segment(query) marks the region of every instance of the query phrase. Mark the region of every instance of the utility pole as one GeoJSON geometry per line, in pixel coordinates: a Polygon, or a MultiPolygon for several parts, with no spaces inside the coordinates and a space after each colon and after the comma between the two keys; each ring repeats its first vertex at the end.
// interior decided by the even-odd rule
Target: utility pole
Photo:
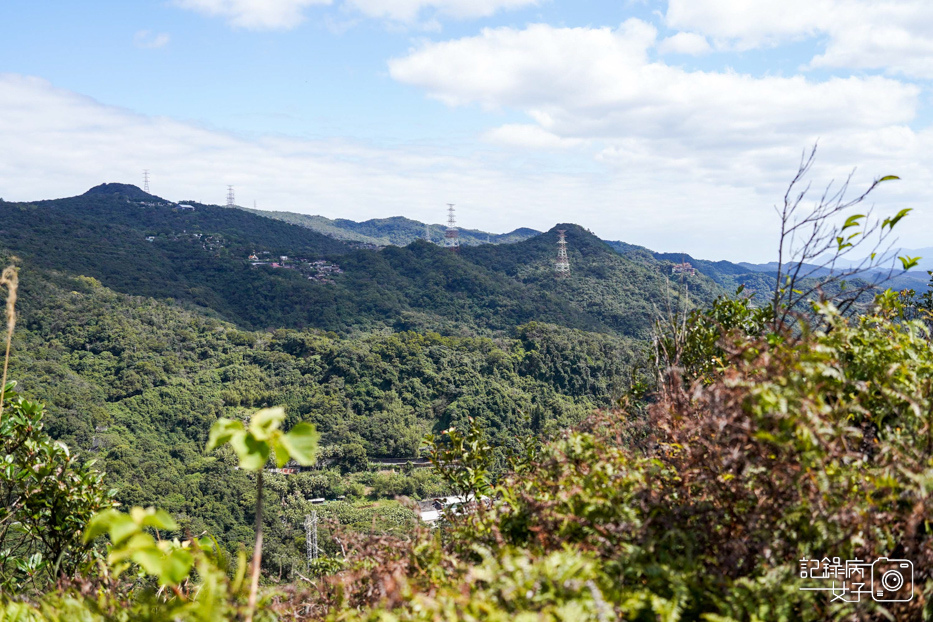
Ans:
{"type": "Polygon", "coordinates": [[[556,277],[561,278],[565,278],[570,276],[570,266],[566,248],[566,230],[557,230],[558,236],[558,249],[557,260],[555,265],[556,277]]]}
{"type": "Polygon", "coordinates": [[[455,252],[459,250],[460,243],[458,230],[456,226],[454,204],[448,204],[448,225],[445,234],[445,242],[444,246],[455,252]]]}
{"type": "Polygon", "coordinates": [[[144,189],[143,187],[144,192],[149,193],[150,193],[149,178],[149,171],[150,170],[146,169],[143,171],[144,183],[144,189]]]}

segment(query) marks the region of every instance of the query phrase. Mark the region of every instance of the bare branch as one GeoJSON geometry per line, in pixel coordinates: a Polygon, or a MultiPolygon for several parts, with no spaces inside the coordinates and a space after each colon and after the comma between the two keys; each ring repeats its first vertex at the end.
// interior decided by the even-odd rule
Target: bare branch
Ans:
{"type": "Polygon", "coordinates": [[[878,220],[872,207],[864,213],[850,216],[844,225],[834,222],[839,216],[864,202],[880,183],[897,177],[889,176],[876,179],[860,194],[847,199],[855,172],[851,172],[841,184],[830,181],[814,204],[808,208],[802,207],[811,189],[811,183],[804,181],[813,168],[817,148],[815,144],[809,152],[804,149],[798,169],[785,191],[783,207],[774,207],[781,221],[776,280],[772,301],[774,330],[795,316],[795,309],[815,295],[821,300],[833,299],[844,313],[850,310],[863,295],[896,276],[894,265],[896,254],[892,251],[895,241],[890,239],[893,226],[888,220],[878,220]],[[841,261],[858,250],[869,252],[863,258],[844,267],[841,261]],[[850,280],[863,279],[863,283],[844,293],[840,292],[850,280]]]}

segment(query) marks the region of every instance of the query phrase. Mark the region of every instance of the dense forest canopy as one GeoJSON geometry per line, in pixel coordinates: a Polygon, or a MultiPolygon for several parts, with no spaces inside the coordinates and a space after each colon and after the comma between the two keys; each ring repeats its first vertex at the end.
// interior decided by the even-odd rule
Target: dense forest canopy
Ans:
{"type": "MultiPolygon", "coordinates": [[[[260,216],[273,218],[308,228],[333,238],[345,241],[382,246],[392,245],[405,246],[417,240],[424,240],[436,243],[444,242],[447,225],[423,223],[402,216],[372,219],[360,222],[340,218],[330,219],[322,216],[301,214],[286,212],[240,208],[260,216]]],[[[541,233],[529,228],[520,228],[508,233],[494,234],[476,230],[459,228],[458,231],[460,244],[470,245],[508,243],[519,242],[541,233]]]]}
{"type": "MultiPolygon", "coordinates": [[[[0,203],[2,247],[35,266],[96,278],[107,287],[124,293],[189,302],[205,308],[245,329],[310,327],[343,332],[381,328],[427,330],[456,335],[463,330],[485,334],[505,333],[529,321],[541,321],[584,330],[629,337],[647,336],[656,310],[676,306],[683,290],[671,284],[669,268],[626,259],[583,228],[566,224],[568,247],[575,278],[561,282],[552,278],[557,239],[554,230],[517,243],[462,248],[458,254],[421,240],[404,247],[391,246],[381,251],[355,250],[343,243],[305,228],[240,210],[192,203],[175,204],[144,193],[133,186],[107,184],[78,197],[33,203],[0,203]],[[330,261],[342,271],[328,279],[308,278],[314,261],[330,261]],[[288,257],[288,269],[273,266],[283,256],[288,257]]],[[[708,302],[724,290],[702,275],[689,277],[691,301],[708,302]]]]}
{"type": "MultiPolygon", "coordinates": [[[[47,403],[46,426],[50,434],[85,456],[93,456],[118,492],[116,499],[126,505],[158,505],[185,519],[191,530],[208,530],[234,551],[250,530],[249,494],[234,490],[248,487],[247,477],[202,452],[209,428],[218,417],[239,417],[260,407],[285,406],[288,426],[303,420],[315,423],[332,458],[316,472],[297,476],[306,498],[352,495],[390,498],[398,494],[420,497],[445,491],[424,472],[413,478],[401,474],[374,482],[367,470],[368,461],[383,458],[418,458],[424,435],[476,418],[504,451],[522,434],[549,434],[580,421],[596,408],[608,406],[628,389],[633,362],[642,354],[639,345],[628,339],[534,322],[516,328],[511,337],[457,337],[428,332],[379,332],[350,338],[313,329],[250,332],[181,304],[114,292],[93,278],[27,269],[21,271],[20,314],[10,371],[22,392],[47,403]]],[[[287,553],[292,561],[301,559],[301,550],[292,544],[287,553]]],[[[290,512],[288,498],[274,507],[290,512]]]]}
{"type": "Polygon", "coordinates": [[[455,252],[417,238],[408,245],[365,250],[304,227],[243,210],[165,201],[131,186],[106,183],[79,197],[34,203],[0,203],[3,261],[19,265],[0,278],[18,312],[0,430],[6,464],[0,475],[0,619],[222,619],[437,620],[586,619],[744,620],[929,618],[931,542],[931,294],[886,291],[843,316],[830,302],[792,310],[793,324],[782,324],[762,296],[770,276],[722,262],[685,261],[619,242],[607,243],[573,223],[513,243],[468,245],[455,252]],[[875,559],[887,554],[917,560],[913,596],[885,609],[873,602],[838,606],[792,586],[799,558],[828,552],[875,559]],[[566,231],[571,277],[554,275],[558,230],[566,231]],[[418,520],[425,506],[437,510],[440,526],[432,531],[418,520]],[[252,579],[246,581],[248,547],[254,547],[252,579]],[[750,289],[737,297],[723,294],[738,284],[750,289]]]}

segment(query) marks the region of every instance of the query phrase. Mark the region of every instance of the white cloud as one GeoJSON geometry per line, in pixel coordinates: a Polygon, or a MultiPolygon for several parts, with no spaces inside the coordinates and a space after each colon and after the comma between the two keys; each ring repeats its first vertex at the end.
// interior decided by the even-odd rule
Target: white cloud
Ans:
{"type": "Polygon", "coordinates": [[[487,17],[503,10],[510,10],[538,5],[538,0],[346,0],[346,4],[353,7],[369,17],[382,18],[403,22],[412,22],[417,20],[423,11],[432,10],[437,14],[458,19],[487,17]]]}
{"type": "MultiPolygon", "coordinates": [[[[486,109],[510,109],[524,112],[534,124],[508,124],[484,135],[492,143],[526,147],[528,152],[572,146],[594,153],[596,161],[611,168],[612,182],[624,185],[623,204],[630,205],[629,198],[655,195],[652,212],[645,203],[635,210],[676,239],[714,230],[729,232],[716,257],[748,243],[763,231],[749,220],[748,206],[780,198],[803,148],[819,139],[822,145],[817,180],[843,179],[854,165],[862,167],[856,183],[870,181],[871,175],[905,172],[911,180],[887,192],[894,205],[929,196],[922,180],[933,180],[933,170],[927,165],[933,152],[930,131],[917,132],[908,126],[916,116],[921,91],[917,86],[881,76],[834,78],[818,81],[799,76],[753,76],[730,71],[690,71],[652,59],[652,50],[658,45],[656,28],[635,18],[616,28],[558,28],[539,23],[523,29],[485,29],[477,36],[422,45],[389,62],[390,75],[400,82],[423,88],[430,96],[453,106],[478,105],[486,109]]],[[[755,219],[768,218],[771,211],[756,212],[755,219]]]]}
{"type": "Polygon", "coordinates": [[[788,41],[816,37],[825,42],[825,52],[813,58],[812,66],[878,69],[913,77],[933,78],[933,4],[926,0],[755,0],[669,0],[665,21],[670,28],[701,33],[712,38],[718,48],[742,50],[776,45],[788,41]]]}
{"type": "Polygon", "coordinates": [[[668,26],[681,30],[698,32],[717,39],[721,46],[728,43],[738,49],[747,49],[767,45],[772,45],[785,40],[814,35],[823,31],[823,26],[831,21],[837,11],[837,0],[758,0],[751,2],[744,0],[669,0],[665,19],[668,26]]]}
{"type": "Polygon", "coordinates": [[[695,33],[685,32],[679,32],[672,36],[665,38],[658,46],[658,51],[663,54],[671,53],[693,55],[700,55],[710,52],[712,49],[707,40],[704,36],[695,33]]]}
{"type": "Polygon", "coordinates": [[[535,149],[565,149],[585,145],[587,141],[571,138],[563,138],[547,131],[540,126],[528,124],[508,124],[486,132],[483,137],[487,142],[508,146],[535,149]]]}
{"type": "MultiPolygon", "coordinates": [[[[695,137],[641,133],[591,141],[569,132],[561,110],[535,112],[535,124],[494,129],[487,138],[521,151],[486,146],[456,157],[443,145],[418,144],[381,148],[339,140],[301,140],[278,137],[246,138],[162,117],[149,117],[101,104],[38,79],[0,73],[0,196],[7,200],[32,200],[74,195],[102,182],[140,183],[143,168],[152,171],[151,191],[162,197],[224,204],[227,184],[233,184],[242,205],[257,200],[259,207],[358,219],[401,215],[442,223],[446,202],[458,203],[458,220],[466,227],[505,232],[524,225],[543,229],[568,220],[586,226],[607,239],[621,239],[660,250],[689,252],[699,257],[770,261],[775,220],[770,206],[779,198],[800,153],[799,133],[782,141],[767,137],[759,142],[754,126],[743,143],[732,138],[718,145],[695,137]],[[591,156],[593,146],[602,150],[597,161],[591,156]]],[[[872,122],[856,130],[823,136],[819,179],[844,175],[852,164],[860,164],[867,175],[898,173],[905,179],[884,189],[877,197],[880,208],[893,210],[905,206],[921,207],[933,200],[933,132],[917,132],[901,124],[872,122]]],[[[906,247],[929,246],[924,234],[933,226],[933,220],[919,208],[910,225],[916,239],[903,239],[906,247]]]]}
{"type": "Polygon", "coordinates": [[[304,9],[313,5],[330,5],[332,0],[174,0],[174,4],[182,8],[196,11],[212,17],[224,17],[233,27],[261,30],[291,29],[302,22],[304,9]]]}
{"type": "Polygon", "coordinates": [[[423,88],[432,96],[453,106],[477,103],[486,108],[514,108],[524,111],[549,133],[564,139],[620,140],[635,137],[672,140],[683,148],[741,148],[745,145],[802,143],[820,134],[907,123],[915,117],[919,88],[883,77],[835,78],[817,83],[800,76],[760,78],[728,71],[716,72],[690,71],[649,60],[649,51],[655,44],[657,31],[647,23],[632,18],[617,28],[557,28],[539,23],[522,30],[508,28],[486,29],[479,36],[438,43],[428,43],[389,63],[390,74],[395,80],[423,88]]]}
{"type": "MultiPolygon", "coordinates": [[[[540,0],[343,0],[342,5],[369,18],[383,19],[404,24],[410,24],[422,21],[421,27],[431,30],[439,29],[438,17],[458,19],[471,19],[491,16],[499,11],[519,9],[538,5],[540,0]]],[[[233,27],[262,30],[292,29],[303,21],[305,8],[314,5],[330,5],[334,0],[172,0],[180,8],[192,10],[209,16],[226,18],[233,27]]]]}
{"type": "Polygon", "coordinates": [[[155,49],[163,47],[169,43],[171,36],[167,33],[156,33],[146,30],[140,30],[134,34],[134,46],[145,49],[155,49]]]}
{"type": "Polygon", "coordinates": [[[444,222],[447,201],[458,204],[458,218],[463,226],[501,232],[524,226],[551,228],[561,216],[560,209],[587,194],[587,185],[574,177],[551,171],[519,170],[494,154],[452,157],[444,147],[416,146],[381,148],[339,140],[303,140],[274,137],[250,139],[162,117],[149,117],[101,104],[89,98],[51,86],[46,80],[0,73],[0,135],[5,149],[0,150],[0,198],[21,201],[77,195],[102,182],[142,183],[142,169],[150,169],[152,192],[167,199],[224,204],[227,184],[233,184],[240,204],[251,206],[254,198],[262,208],[358,219],[404,215],[433,222],[444,222]],[[540,206],[533,214],[514,208],[525,199],[540,206]]]}

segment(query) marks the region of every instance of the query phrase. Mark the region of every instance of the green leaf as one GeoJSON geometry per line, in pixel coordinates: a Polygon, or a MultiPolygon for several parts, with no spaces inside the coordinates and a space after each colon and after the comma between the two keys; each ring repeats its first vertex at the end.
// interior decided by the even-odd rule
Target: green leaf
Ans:
{"type": "Polygon", "coordinates": [[[131,511],[131,515],[138,525],[143,526],[150,526],[157,529],[172,530],[176,530],[178,526],[175,520],[165,510],[152,508],[151,507],[144,510],[135,506],[131,511]]]}
{"type": "Polygon", "coordinates": [[[241,468],[248,471],[257,471],[263,468],[268,460],[271,449],[268,443],[257,439],[250,433],[234,436],[230,441],[231,446],[237,454],[241,468]]]}
{"type": "Polygon", "coordinates": [[[278,468],[282,468],[289,460],[289,453],[287,447],[282,443],[280,438],[280,442],[273,443],[273,452],[274,450],[276,464],[278,468]]]}
{"type": "Polygon", "coordinates": [[[900,177],[895,175],[886,175],[877,180],[877,184],[885,181],[896,180],[900,180],[900,177]]]}
{"type": "Polygon", "coordinates": [[[161,576],[164,570],[163,561],[163,554],[157,547],[151,546],[134,551],[130,557],[130,559],[138,564],[150,575],[161,576]]]}
{"type": "Polygon", "coordinates": [[[315,426],[311,424],[302,422],[297,424],[285,435],[281,439],[281,443],[287,449],[290,456],[303,466],[309,466],[314,464],[316,457],[320,435],[316,430],[315,426]]]}
{"type": "Polygon", "coordinates": [[[137,531],[126,541],[119,545],[115,545],[111,550],[108,558],[109,564],[116,564],[133,558],[138,551],[156,548],[156,543],[153,537],[146,532],[137,531]]]}
{"type": "Polygon", "coordinates": [[[859,220],[864,218],[865,214],[856,214],[851,216],[847,219],[842,227],[843,231],[851,227],[857,226],[860,224],[859,220]]]}
{"type": "Polygon", "coordinates": [[[254,414],[251,419],[249,426],[249,432],[257,439],[263,441],[268,439],[276,429],[277,430],[285,418],[285,413],[284,408],[280,407],[262,409],[254,414]]]}
{"type": "Polygon", "coordinates": [[[242,422],[232,420],[225,418],[219,418],[212,426],[210,430],[208,442],[205,451],[210,451],[230,441],[233,436],[245,432],[242,422]]]}
{"type": "Polygon", "coordinates": [[[901,262],[905,271],[917,265],[919,261],[922,257],[899,256],[898,258],[901,262]]]}
{"type": "Polygon", "coordinates": [[[115,546],[119,545],[124,541],[140,531],[140,526],[135,522],[131,516],[123,513],[118,513],[111,522],[108,530],[112,542],[115,546]]]}
{"type": "Polygon", "coordinates": [[[108,509],[93,516],[88,522],[83,535],[84,542],[88,543],[101,535],[108,532],[110,526],[115,517],[122,514],[114,509],[108,509]]]}
{"type": "Polygon", "coordinates": [[[882,225],[882,229],[886,228],[884,227],[892,228],[914,208],[904,208],[898,212],[895,216],[889,218],[885,218],[882,225]]]}
{"type": "Polygon", "coordinates": [[[176,585],[185,580],[188,576],[193,564],[193,557],[191,553],[183,549],[176,548],[167,555],[162,561],[162,570],[159,574],[160,578],[160,582],[164,585],[176,585]]]}

